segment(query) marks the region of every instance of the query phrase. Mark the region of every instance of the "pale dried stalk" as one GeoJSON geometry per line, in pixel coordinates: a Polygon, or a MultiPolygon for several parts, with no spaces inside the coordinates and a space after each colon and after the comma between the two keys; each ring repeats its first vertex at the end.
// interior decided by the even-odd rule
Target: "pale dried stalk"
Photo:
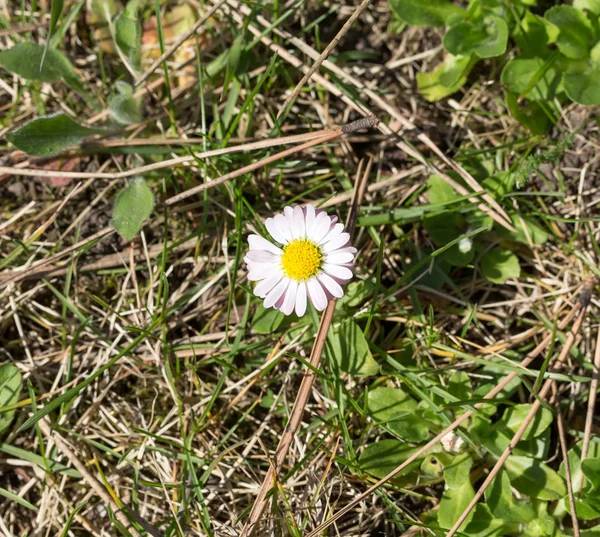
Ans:
{"type": "MultiPolygon", "coordinates": [[[[590,388],[584,433],[584,436],[581,453],[581,460],[583,461],[587,456],[591,436],[591,432],[597,396],[600,372],[600,328],[598,328],[597,338],[595,352],[593,373],[592,374],[592,380],[590,384],[590,388]]],[[[576,491],[580,491],[583,483],[583,474],[580,475],[580,480],[576,487],[576,491]]]]}
{"type": "MultiPolygon", "coordinates": [[[[404,462],[378,481],[343,508],[318,526],[304,537],[315,537],[332,524],[350,511],[364,499],[397,475],[409,465],[424,454],[442,439],[446,434],[450,433],[473,415],[474,411],[468,410],[425,445],[419,449],[404,462]]],[[[552,339],[552,334],[548,334],[542,341],[519,365],[519,369],[526,367],[536,358],[537,358],[550,343],[552,339]]],[[[566,316],[558,325],[559,330],[565,329],[579,311],[584,312],[590,297],[585,302],[581,300],[566,316]]],[[[513,371],[508,375],[483,398],[487,400],[492,399],[514,379],[518,376],[518,371],[513,371]]],[[[485,403],[481,402],[474,405],[475,410],[482,407],[485,403]]]]}
{"type": "MultiPolygon", "coordinates": [[[[304,85],[318,69],[323,62],[329,55],[358,18],[371,2],[371,0],[363,0],[339,31],[307,71],[281,106],[277,115],[278,120],[288,106],[297,96],[304,85]]],[[[228,0],[223,0],[223,2],[228,0]]]]}
{"type": "MultiPolygon", "coordinates": [[[[309,362],[311,367],[306,369],[289,419],[276,450],[274,459],[267,472],[253,505],[248,521],[242,530],[240,537],[249,537],[253,535],[268,503],[267,494],[275,486],[281,470],[286,460],[289,449],[301,423],[304,410],[308,400],[324,348],[328,332],[336,305],[336,301],[334,297],[328,304],[322,316],[310,357],[309,362]]],[[[371,158],[363,175],[358,172],[355,184],[355,194],[348,217],[347,224],[348,231],[352,234],[356,221],[359,207],[365,190],[368,177],[370,173],[373,160],[371,158]]]]}
{"type": "MultiPolygon", "coordinates": [[[[554,384],[554,380],[548,379],[543,385],[531,407],[527,415],[502,454],[484,481],[475,494],[473,498],[456,522],[448,532],[446,537],[453,537],[500,470],[522,437],[541,405],[541,401],[545,399],[554,384]]],[[[555,364],[560,367],[570,351],[585,315],[587,304],[580,303],[582,306],[558,358],[555,364]]]]}
{"type": "MultiPolygon", "coordinates": [[[[574,537],[580,537],[579,523],[577,518],[570,466],[568,456],[568,452],[566,438],[560,405],[556,404],[557,423],[558,432],[565,473],[569,503],[571,511],[571,518],[573,527],[574,537]]],[[[554,383],[553,388],[553,398],[556,403],[557,395],[556,385],[554,383]]]]}
{"type": "MultiPolygon", "coordinates": [[[[81,462],[62,437],[51,429],[46,418],[38,421],[38,426],[46,437],[54,443],[67,458],[72,465],[80,472],[84,480],[104,503],[110,506],[120,524],[134,537],[143,537],[132,524],[125,514],[122,509],[108,492],[104,486],[89,472],[86,466],[81,462]]],[[[131,516],[149,533],[155,537],[163,537],[161,533],[149,523],[141,518],[137,513],[135,515],[128,510],[131,516]]]]}

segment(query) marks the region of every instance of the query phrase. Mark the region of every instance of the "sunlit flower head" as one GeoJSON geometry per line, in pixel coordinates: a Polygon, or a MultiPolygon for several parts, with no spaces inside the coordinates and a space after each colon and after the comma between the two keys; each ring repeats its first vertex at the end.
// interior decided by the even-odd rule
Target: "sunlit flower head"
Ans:
{"type": "Polygon", "coordinates": [[[352,270],[356,249],[349,245],[350,235],[344,231],[344,225],[337,222],[337,216],[330,216],[308,204],[307,206],[284,207],[284,213],[265,220],[265,225],[270,235],[281,247],[260,236],[253,234],[248,237],[249,251],[244,259],[248,266],[248,280],[259,282],[254,289],[254,295],[264,299],[264,307],[269,308],[274,307],[289,316],[295,309],[297,316],[302,316],[306,311],[308,298],[319,312],[324,310],[332,297],[341,298],[343,294],[342,285],[352,278],[352,270]]]}

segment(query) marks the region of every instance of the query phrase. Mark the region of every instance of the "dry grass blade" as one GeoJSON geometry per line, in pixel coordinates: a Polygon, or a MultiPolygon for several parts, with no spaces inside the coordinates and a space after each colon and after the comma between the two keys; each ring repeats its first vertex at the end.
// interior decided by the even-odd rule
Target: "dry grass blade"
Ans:
{"type": "MultiPolygon", "coordinates": [[[[576,512],[574,493],[573,494],[572,478],[568,455],[568,451],[566,437],[562,415],[559,404],[556,405],[557,426],[560,446],[563,459],[569,504],[571,511],[571,518],[573,527],[574,537],[580,537],[580,531],[579,524],[576,512]]],[[[556,402],[557,393],[556,386],[554,386],[554,390],[553,397],[556,402]]]]}
{"type": "MultiPolygon", "coordinates": [[[[307,534],[306,537],[315,537],[332,524],[350,511],[364,499],[393,478],[414,461],[425,453],[445,436],[458,427],[472,416],[473,411],[468,410],[430,441],[415,452],[404,462],[378,481],[343,508],[307,534]]],[[[552,334],[549,334],[527,356],[517,367],[522,368],[526,367],[548,347],[552,340],[552,334]]],[[[565,317],[557,327],[562,330],[568,326],[576,315],[579,314],[578,318],[583,318],[588,302],[580,301],[565,317]]],[[[485,396],[484,399],[492,399],[506,387],[518,375],[518,371],[513,371],[485,396]]],[[[481,402],[474,405],[477,410],[485,403],[481,402]]]]}
{"type": "MultiPolygon", "coordinates": [[[[315,371],[319,365],[336,304],[335,297],[328,304],[322,316],[310,357],[309,362],[311,367],[305,371],[300,387],[298,391],[288,423],[277,447],[273,463],[267,472],[251,510],[248,521],[241,532],[241,537],[249,537],[253,535],[268,503],[268,493],[275,486],[293,439],[300,425],[316,374],[315,371]]],[[[352,235],[356,221],[359,207],[365,191],[372,164],[371,158],[363,174],[360,166],[355,183],[354,196],[349,213],[347,223],[347,228],[352,235]]],[[[359,121],[361,126],[365,124],[365,119],[359,121]]]]}
{"type": "Polygon", "coordinates": [[[195,34],[202,25],[212,16],[216,13],[225,2],[227,0],[221,0],[221,2],[213,7],[197,21],[192,26],[189,30],[183,33],[170,48],[163,53],[143,74],[135,83],[134,86],[139,86],[166,60],[177,51],[180,46],[194,34],[195,34]]]}
{"type": "MultiPolygon", "coordinates": [[[[51,430],[46,419],[42,419],[37,423],[45,436],[54,443],[67,458],[72,465],[80,472],[84,480],[101,500],[106,504],[110,506],[120,524],[134,537],[143,537],[131,523],[125,514],[122,509],[111,495],[99,481],[88,471],[87,467],[83,464],[61,436],[57,433],[51,430]]],[[[137,514],[133,516],[139,524],[143,526],[146,531],[154,537],[162,537],[162,534],[155,528],[137,514]]]]}
{"type": "MultiPolygon", "coordinates": [[[[485,491],[499,472],[532,421],[541,406],[541,401],[547,397],[554,384],[554,380],[548,379],[543,385],[525,418],[520,426],[513,436],[507,447],[475,494],[473,498],[453,526],[447,533],[446,537],[453,537],[476,504],[483,495],[485,491]]],[[[579,330],[587,309],[587,303],[580,302],[581,306],[577,317],[561,351],[556,361],[556,368],[560,368],[570,351],[579,330]]],[[[583,289],[582,296],[587,296],[587,288],[583,289]]]]}
{"type": "Polygon", "coordinates": [[[339,31],[304,75],[300,81],[284,101],[277,115],[277,120],[281,116],[286,109],[298,95],[304,85],[318,69],[323,62],[329,55],[352,26],[357,19],[368,6],[372,0],[363,0],[339,31]]]}

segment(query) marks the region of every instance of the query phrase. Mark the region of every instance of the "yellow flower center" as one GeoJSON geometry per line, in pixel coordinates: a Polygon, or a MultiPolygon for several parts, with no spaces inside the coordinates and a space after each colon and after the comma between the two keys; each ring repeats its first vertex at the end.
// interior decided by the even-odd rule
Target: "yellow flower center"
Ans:
{"type": "Polygon", "coordinates": [[[306,280],[316,275],[321,267],[323,260],[323,256],[319,247],[314,243],[307,239],[295,239],[283,247],[283,254],[281,258],[282,267],[285,274],[290,278],[299,281],[306,280]]]}

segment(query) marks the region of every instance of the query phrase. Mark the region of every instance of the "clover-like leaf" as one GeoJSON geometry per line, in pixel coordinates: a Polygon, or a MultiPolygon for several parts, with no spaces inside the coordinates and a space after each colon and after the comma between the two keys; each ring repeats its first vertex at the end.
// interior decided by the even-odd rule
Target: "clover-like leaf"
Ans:
{"type": "Polygon", "coordinates": [[[488,16],[481,19],[473,21],[467,20],[454,25],[448,31],[445,35],[443,40],[444,48],[453,55],[464,55],[468,56],[474,54],[480,58],[488,58],[502,55],[506,50],[508,39],[508,28],[506,23],[502,18],[495,16],[488,16]]]}
{"type": "Polygon", "coordinates": [[[589,20],[583,12],[569,5],[560,5],[550,8],[545,14],[545,18],[559,29],[559,33],[556,39],[556,44],[560,51],[568,58],[577,59],[583,58],[587,56],[590,49],[592,37],[592,26],[589,20]]]}

